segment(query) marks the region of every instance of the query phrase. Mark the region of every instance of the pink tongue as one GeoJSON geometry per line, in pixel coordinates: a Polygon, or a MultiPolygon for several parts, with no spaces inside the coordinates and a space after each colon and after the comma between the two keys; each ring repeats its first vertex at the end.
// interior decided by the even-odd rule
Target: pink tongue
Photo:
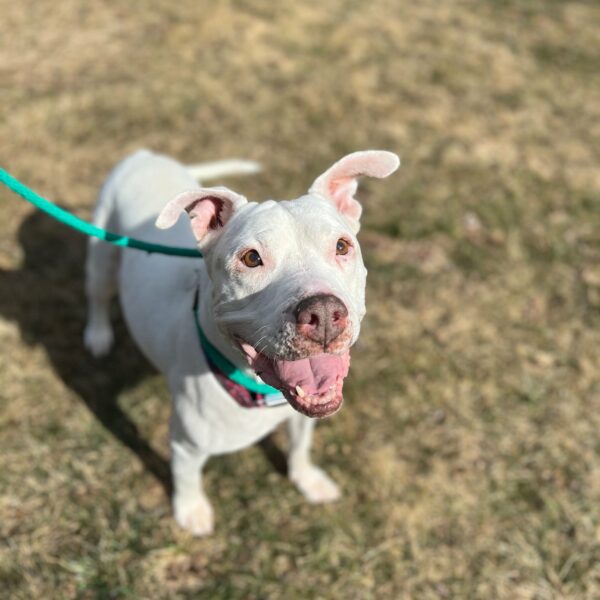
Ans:
{"type": "Polygon", "coordinates": [[[286,361],[280,360],[270,361],[260,354],[255,359],[255,369],[268,384],[280,387],[281,383],[293,390],[299,385],[308,395],[323,393],[345,377],[349,369],[349,351],[342,355],[322,354],[295,361],[286,361]]]}

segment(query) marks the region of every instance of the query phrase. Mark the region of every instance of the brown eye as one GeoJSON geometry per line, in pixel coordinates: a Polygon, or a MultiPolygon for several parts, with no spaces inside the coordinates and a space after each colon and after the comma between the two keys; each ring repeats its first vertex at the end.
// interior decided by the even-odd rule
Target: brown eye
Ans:
{"type": "Polygon", "coordinates": [[[262,260],[259,254],[256,250],[252,249],[247,251],[242,255],[241,260],[246,266],[250,268],[254,268],[259,266],[263,264],[262,260]]]}
{"type": "Polygon", "coordinates": [[[341,238],[337,241],[336,248],[336,254],[339,255],[344,255],[348,254],[350,248],[350,244],[345,240],[341,238]]]}

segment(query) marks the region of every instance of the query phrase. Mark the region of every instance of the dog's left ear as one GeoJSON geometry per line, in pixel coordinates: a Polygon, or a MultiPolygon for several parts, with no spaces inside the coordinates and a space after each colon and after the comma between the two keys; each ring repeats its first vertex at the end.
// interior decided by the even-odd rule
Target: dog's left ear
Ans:
{"type": "Polygon", "coordinates": [[[162,210],[155,223],[158,228],[165,229],[174,225],[185,210],[189,216],[193,233],[202,247],[220,232],[236,211],[247,202],[246,198],[224,187],[214,187],[212,188],[201,188],[184,192],[172,199],[162,210]]]}
{"type": "Polygon", "coordinates": [[[358,184],[357,178],[361,176],[369,176],[379,178],[385,178],[395,171],[400,164],[399,158],[396,154],[386,151],[370,150],[356,152],[345,156],[317,178],[309,189],[309,193],[321,195],[333,202],[337,208],[352,224],[355,233],[358,232],[360,226],[359,221],[362,211],[361,205],[354,197],[358,184]]]}

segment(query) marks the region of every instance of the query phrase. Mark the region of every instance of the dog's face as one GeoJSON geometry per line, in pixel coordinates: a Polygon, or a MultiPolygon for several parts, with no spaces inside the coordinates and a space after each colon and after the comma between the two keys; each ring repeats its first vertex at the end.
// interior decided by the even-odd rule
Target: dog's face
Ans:
{"type": "Polygon", "coordinates": [[[207,256],[207,264],[214,286],[214,313],[222,332],[241,339],[268,355],[285,360],[296,360],[320,353],[342,353],[358,338],[360,323],[365,311],[364,300],[366,273],[358,243],[350,225],[327,200],[315,195],[307,195],[296,200],[247,204],[239,210],[207,256]],[[314,328],[308,331],[312,319],[314,328]]]}
{"type": "Polygon", "coordinates": [[[400,162],[395,155],[387,152],[368,151],[351,154],[340,161],[316,180],[307,195],[291,201],[248,203],[244,197],[224,188],[207,188],[185,192],[167,205],[157,220],[158,227],[167,227],[173,224],[184,210],[188,213],[213,284],[213,308],[218,327],[242,353],[265,382],[281,390],[294,408],[309,416],[326,416],[336,411],[342,403],[342,385],[349,368],[349,348],[358,338],[361,321],[365,313],[365,293],[366,271],[356,237],[361,209],[354,197],[358,175],[385,177],[395,170],[400,162]]]}

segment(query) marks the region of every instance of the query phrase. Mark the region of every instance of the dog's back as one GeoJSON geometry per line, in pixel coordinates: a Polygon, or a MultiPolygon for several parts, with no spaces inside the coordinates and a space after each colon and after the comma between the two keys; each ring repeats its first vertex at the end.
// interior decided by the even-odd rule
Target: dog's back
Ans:
{"type": "Polygon", "coordinates": [[[188,225],[177,227],[168,232],[157,230],[154,225],[155,219],[168,200],[182,191],[198,188],[198,183],[189,170],[172,159],[146,150],[139,150],[119,163],[110,174],[100,193],[94,217],[94,224],[100,227],[108,228],[122,235],[137,236],[149,241],[155,241],[168,244],[174,240],[180,245],[195,246],[195,241],[188,225]]]}
{"type": "MultiPolygon", "coordinates": [[[[112,329],[108,320],[106,307],[112,295],[118,291],[127,322],[140,347],[145,348],[149,359],[160,369],[162,361],[161,354],[170,347],[168,339],[146,339],[169,328],[139,327],[141,312],[148,320],[177,318],[181,296],[190,293],[189,284],[197,279],[197,270],[201,259],[172,257],[116,247],[91,237],[89,243],[86,270],[86,289],[89,301],[89,318],[85,333],[85,344],[94,355],[101,356],[109,351],[113,340],[112,329]],[[135,320],[128,313],[132,310],[137,311],[135,320]]],[[[197,188],[198,184],[188,169],[171,159],[142,149],[119,163],[110,174],[100,193],[94,216],[94,224],[119,234],[162,244],[192,248],[196,245],[188,224],[183,220],[169,231],[158,230],[154,224],[157,215],[171,197],[185,190],[197,188]]]]}

